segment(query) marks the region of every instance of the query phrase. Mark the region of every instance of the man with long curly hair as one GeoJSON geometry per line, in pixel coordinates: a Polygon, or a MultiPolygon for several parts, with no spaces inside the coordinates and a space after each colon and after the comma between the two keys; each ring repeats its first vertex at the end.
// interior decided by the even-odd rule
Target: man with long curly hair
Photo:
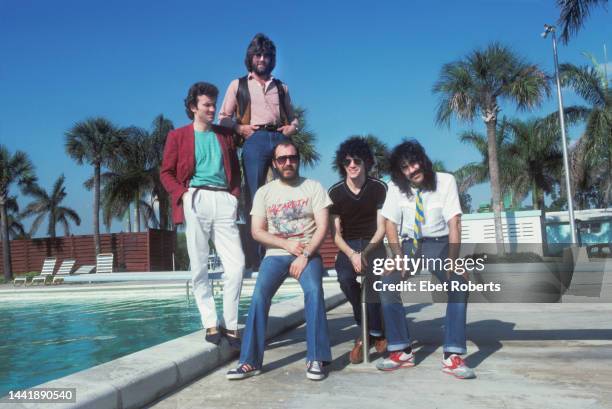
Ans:
{"type": "MultiPolygon", "coordinates": [[[[434,171],[432,163],[422,146],[415,140],[407,140],[393,149],[390,160],[392,178],[382,212],[386,220],[386,233],[393,256],[433,259],[455,259],[458,255],[461,238],[461,209],[456,181],[453,175],[434,171]]],[[[461,355],[466,353],[466,314],[468,293],[464,291],[449,291],[447,309],[444,323],[445,331],[443,348],[442,371],[461,379],[475,378],[474,371],[466,365],[461,355]]],[[[387,371],[414,366],[414,357],[411,347],[411,341],[400,294],[396,292],[384,291],[381,295],[389,355],[377,365],[378,369],[387,371]]],[[[465,277],[450,271],[433,268],[431,272],[442,284],[454,281],[465,282],[465,277]]],[[[403,277],[403,272],[396,271],[383,277],[383,284],[398,283],[403,277]]]]}

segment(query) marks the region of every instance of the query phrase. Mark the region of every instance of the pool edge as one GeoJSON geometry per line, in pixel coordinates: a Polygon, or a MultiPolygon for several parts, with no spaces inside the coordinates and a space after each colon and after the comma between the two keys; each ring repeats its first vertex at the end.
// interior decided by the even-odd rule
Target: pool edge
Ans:
{"type": "MultiPolygon", "coordinates": [[[[201,330],[128,355],[100,365],[36,386],[36,388],[76,388],[77,403],[53,404],[53,408],[90,409],[129,409],[142,407],[210,372],[234,358],[238,353],[231,350],[224,340],[220,346],[205,343],[203,331],[201,330]]],[[[270,316],[266,336],[267,340],[304,323],[302,296],[271,305],[270,316]]],[[[326,310],[332,309],[346,301],[338,286],[325,289],[325,300],[326,310]]],[[[18,404],[15,408],[47,408],[48,404],[32,404],[18,404]]]]}

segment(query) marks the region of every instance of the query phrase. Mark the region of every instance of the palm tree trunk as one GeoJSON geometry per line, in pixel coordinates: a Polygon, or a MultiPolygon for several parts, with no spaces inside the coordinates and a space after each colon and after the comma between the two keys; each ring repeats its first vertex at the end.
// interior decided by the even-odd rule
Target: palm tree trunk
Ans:
{"type": "Polygon", "coordinates": [[[138,191],[136,192],[135,203],[135,221],[136,231],[139,232],[141,231],[140,216],[140,206],[139,204],[140,200],[140,196],[138,191]]]}
{"type": "Polygon", "coordinates": [[[535,181],[532,181],[532,200],[533,210],[537,210],[541,209],[540,204],[540,193],[535,181]]]}
{"type": "Polygon", "coordinates": [[[159,214],[160,230],[168,230],[168,213],[169,215],[168,209],[169,205],[167,195],[165,194],[158,195],[159,214]]]}
{"type": "Polygon", "coordinates": [[[493,114],[493,118],[485,122],[487,130],[489,171],[491,190],[493,202],[494,219],[495,227],[495,233],[498,252],[499,256],[505,254],[503,238],[502,220],[501,216],[502,208],[501,190],[499,172],[499,165],[497,153],[496,125],[497,121],[493,114]]]}
{"type": "Polygon", "coordinates": [[[1,235],[3,250],[3,265],[4,277],[6,282],[10,282],[13,278],[11,262],[10,243],[8,227],[8,222],[7,215],[4,198],[0,199],[0,213],[1,235]]]}
{"type": "Polygon", "coordinates": [[[131,210],[128,205],[128,208],[126,212],[127,220],[127,228],[128,232],[132,232],[131,214],[131,210]]]}
{"type": "Polygon", "coordinates": [[[54,209],[51,209],[49,216],[49,225],[48,230],[50,238],[54,239],[56,236],[56,218],[54,213],[54,209]]]}
{"type": "Polygon", "coordinates": [[[99,162],[94,165],[94,196],[93,217],[94,239],[94,247],[96,256],[101,253],[100,240],[99,212],[100,208],[100,180],[101,166],[99,162]]]}

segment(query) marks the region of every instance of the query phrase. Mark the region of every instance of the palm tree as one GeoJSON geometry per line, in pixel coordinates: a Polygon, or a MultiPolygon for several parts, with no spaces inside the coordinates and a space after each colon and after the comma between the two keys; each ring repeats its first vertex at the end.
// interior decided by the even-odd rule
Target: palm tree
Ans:
{"type": "MultiPolygon", "coordinates": [[[[481,160],[477,162],[470,162],[453,172],[457,181],[459,193],[465,192],[475,185],[490,181],[489,164],[489,150],[487,137],[475,131],[467,131],[460,134],[459,138],[461,142],[473,146],[480,154],[481,160]]],[[[512,166],[509,148],[508,121],[504,118],[497,124],[496,135],[496,149],[499,154],[500,180],[500,188],[503,195],[512,195],[511,188],[512,179],[510,172],[512,166]]]]}
{"type": "Polygon", "coordinates": [[[66,132],[66,150],[69,156],[73,158],[79,165],[87,163],[94,167],[93,190],[94,190],[93,209],[94,245],[96,254],[100,254],[100,237],[99,222],[100,200],[100,181],[101,167],[107,163],[115,154],[123,139],[122,130],[106,119],[101,117],[87,119],[87,120],[75,123],[71,129],[66,132]]]}
{"type": "MultiPolygon", "coordinates": [[[[370,172],[371,177],[379,178],[390,173],[388,158],[389,153],[387,145],[376,136],[371,134],[365,135],[352,135],[347,138],[360,137],[365,139],[369,146],[374,156],[374,165],[370,172]]],[[[332,169],[337,172],[338,170],[336,157],[333,158],[332,165],[332,169]]]]}
{"type": "Polygon", "coordinates": [[[1,227],[0,231],[3,247],[3,265],[4,277],[7,282],[11,280],[13,276],[12,272],[10,248],[9,227],[9,223],[6,206],[9,201],[9,190],[14,183],[21,188],[22,192],[26,187],[35,182],[34,169],[28,155],[21,151],[17,151],[12,155],[4,145],[0,145],[0,219],[1,227]]]}
{"type": "Polygon", "coordinates": [[[544,194],[551,194],[562,175],[562,153],[560,143],[559,128],[549,128],[541,119],[532,119],[526,121],[514,120],[508,121],[508,127],[512,140],[508,150],[509,160],[508,175],[511,179],[510,184],[517,203],[521,203],[530,191],[532,193],[533,209],[544,210],[544,194]]]}
{"type": "Polygon", "coordinates": [[[299,123],[298,127],[299,131],[291,137],[292,141],[296,144],[300,153],[300,163],[312,167],[320,160],[320,156],[315,147],[316,135],[309,129],[306,118],[306,109],[297,106],[293,106],[293,111],[296,118],[298,118],[299,123]]]}
{"type": "Polygon", "coordinates": [[[566,108],[566,112],[570,115],[581,118],[586,124],[585,133],[583,143],[584,154],[582,162],[584,166],[592,170],[599,169],[602,173],[603,202],[604,206],[609,206],[612,202],[612,91],[609,87],[604,68],[593,59],[593,65],[579,67],[572,64],[560,64],[560,73],[562,84],[569,87],[587,102],[588,106],[574,106],[566,108]]]}
{"type": "Polygon", "coordinates": [[[562,41],[567,44],[571,36],[577,33],[579,29],[583,26],[585,21],[589,15],[592,7],[600,5],[605,6],[609,0],[557,0],[557,4],[560,10],[560,16],[557,24],[562,28],[561,37],[562,41]]]}
{"type": "Polygon", "coordinates": [[[6,209],[9,238],[14,239],[25,239],[29,238],[29,234],[25,230],[24,226],[21,222],[22,218],[19,213],[19,207],[15,196],[9,196],[5,204],[6,209]]]}
{"type": "Polygon", "coordinates": [[[174,128],[172,121],[159,114],[153,121],[150,136],[153,139],[149,145],[152,151],[153,165],[149,173],[153,183],[151,194],[152,199],[157,200],[159,208],[159,227],[163,230],[167,230],[172,225],[171,214],[170,198],[167,192],[161,183],[159,170],[160,170],[163,157],[163,151],[168,133],[174,128]]]}
{"type": "MultiPolygon", "coordinates": [[[[152,149],[154,141],[146,130],[136,127],[124,128],[123,132],[126,137],[117,153],[108,163],[109,171],[101,174],[103,220],[108,229],[113,218],[120,218],[130,211],[130,206],[134,206],[134,219],[136,230],[140,233],[142,214],[147,225],[152,224],[155,228],[158,224],[152,205],[144,199],[151,196],[151,192],[154,187],[154,177],[159,174],[159,163],[155,162],[159,154],[152,149]]],[[[93,188],[93,179],[89,179],[84,185],[89,189],[93,188]]]]}
{"type": "Polygon", "coordinates": [[[495,43],[482,50],[476,50],[461,60],[446,64],[442,68],[439,78],[432,91],[440,96],[436,119],[437,123],[449,126],[452,118],[471,123],[475,120],[477,116],[481,116],[486,126],[490,184],[493,199],[496,239],[500,252],[504,252],[501,218],[502,203],[497,143],[497,116],[501,109],[499,103],[505,100],[513,103],[521,110],[530,109],[540,104],[550,91],[547,75],[536,66],[526,63],[506,46],[495,43]]]}
{"type": "Polygon", "coordinates": [[[34,184],[26,189],[25,193],[34,197],[34,201],[28,204],[21,217],[36,216],[30,228],[30,235],[34,235],[42,222],[46,217],[48,222],[48,236],[52,238],[56,238],[56,227],[58,223],[64,228],[64,235],[70,235],[70,220],[79,227],[81,221],[80,217],[75,210],[60,205],[67,195],[64,185],[65,179],[63,173],[55,182],[50,194],[37,184],[34,184]]]}

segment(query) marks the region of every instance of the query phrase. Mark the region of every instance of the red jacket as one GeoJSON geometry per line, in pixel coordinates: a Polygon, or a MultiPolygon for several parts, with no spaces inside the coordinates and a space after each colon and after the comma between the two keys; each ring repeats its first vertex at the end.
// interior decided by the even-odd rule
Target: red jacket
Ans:
{"type": "MultiPolygon", "coordinates": [[[[181,198],[188,189],[191,179],[195,171],[195,138],[193,124],[189,125],[173,130],[168,134],[164,149],[163,159],[160,174],[161,182],[171,197],[173,220],[173,224],[183,224],[184,216],[181,198]]],[[[230,129],[212,124],[212,131],[216,134],[222,152],[224,168],[230,193],[236,197],[240,196],[241,174],[236,149],[230,129]]]]}

